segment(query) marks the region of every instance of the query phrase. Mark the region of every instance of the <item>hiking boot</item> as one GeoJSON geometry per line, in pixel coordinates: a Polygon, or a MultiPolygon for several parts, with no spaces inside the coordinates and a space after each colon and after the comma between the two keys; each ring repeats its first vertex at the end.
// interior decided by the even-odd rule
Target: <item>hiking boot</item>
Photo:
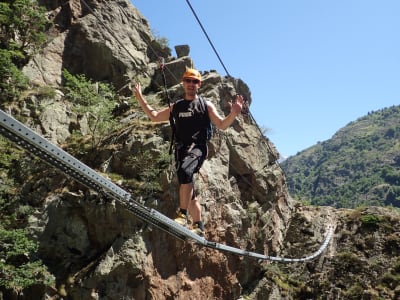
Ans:
{"type": "Polygon", "coordinates": [[[196,234],[202,237],[204,236],[204,230],[201,229],[198,225],[199,224],[194,224],[191,231],[196,234]]]}
{"type": "Polygon", "coordinates": [[[180,211],[179,212],[178,210],[177,215],[174,220],[176,222],[181,225],[183,225],[183,226],[187,224],[187,216],[180,211]]]}

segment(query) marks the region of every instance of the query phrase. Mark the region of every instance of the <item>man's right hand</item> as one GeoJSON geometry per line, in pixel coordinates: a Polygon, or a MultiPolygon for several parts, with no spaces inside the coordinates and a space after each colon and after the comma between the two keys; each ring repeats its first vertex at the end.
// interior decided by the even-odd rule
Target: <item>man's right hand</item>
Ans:
{"type": "Polygon", "coordinates": [[[134,93],[136,98],[139,99],[143,98],[142,97],[142,92],[141,85],[138,81],[138,83],[135,83],[133,90],[134,93]]]}

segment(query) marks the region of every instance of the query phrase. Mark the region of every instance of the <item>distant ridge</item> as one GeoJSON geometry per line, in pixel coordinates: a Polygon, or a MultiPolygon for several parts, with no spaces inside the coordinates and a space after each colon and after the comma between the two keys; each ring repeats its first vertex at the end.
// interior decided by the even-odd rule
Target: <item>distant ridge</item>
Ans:
{"type": "Polygon", "coordinates": [[[370,113],[350,123],[341,129],[330,139],[312,146],[281,162],[282,167],[286,173],[289,192],[296,199],[315,205],[328,205],[340,208],[349,208],[375,205],[400,207],[400,106],[393,106],[370,113]]]}

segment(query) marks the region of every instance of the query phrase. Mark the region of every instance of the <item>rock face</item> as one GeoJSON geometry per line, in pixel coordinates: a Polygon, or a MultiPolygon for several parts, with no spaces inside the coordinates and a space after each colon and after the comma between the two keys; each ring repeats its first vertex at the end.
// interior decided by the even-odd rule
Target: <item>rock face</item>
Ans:
{"type": "Polygon", "coordinates": [[[155,57],[147,54],[152,50],[149,46],[151,40],[154,40],[147,22],[141,14],[127,1],[72,1],[56,5],[51,1],[39,1],[48,8],[55,25],[50,34],[48,44],[39,55],[35,57],[25,69],[25,71],[35,83],[58,86],[61,82],[61,72],[64,67],[74,74],[84,74],[96,81],[107,81],[113,83],[117,89],[121,87],[137,73],[145,72],[150,58],[155,57]]]}
{"type": "MultiPolygon", "coordinates": [[[[156,228],[150,228],[118,204],[103,198],[94,191],[90,191],[58,175],[46,180],[35,178],[24,187],[23,197],[44,205],[31,220],[32,230],[40,242],[41,256],[56,278],[59,294],[70,299],[240,299],[284,299],[288,292],[268,270],[269,264],[201,247],[195,244],[178,240],[156,228]]],[[[216,131],[209,145],[209,156],[196,180],[196,189],[201,201],[208,240],[269,255],[304,256],[316,250],[322,241],[327,223],[335,224],[335,212],[329,209],[309,210],[297,207],[287,193],[284,174],[276,162],[279,155],[273,144],[263,135],[249,114],[244,112],[226,132],[216,131]]],[[[147,21],[127,0],[107,1],[42,1],[55,25],[49,32],[49,40],[45,48],[23,69],[36,85],[59,87],[62,81],[62,70],[66,67],[71,73],[84,74],[95,81],[109,81],[124,95],[131,95],[125,84],[134,79],[144,82],[147,97],[161,97],[163,81],[157,66],[159,57],[165,57],[168,74],[167,86],[172,97],[177,98],[181,92],[180,77],[186,66],[192,65],[188,46],[179,45],[178,58],[172,57],[169,49],[157,42],[152,35],[147,21]]],[[[81,158],[90,162],[93,168],[123,177],[119,183],[129,191],[131,187],[126,179],[135,175],[138,171],[130,161],[138,154],[146,152],[155,159],[167,151],[169,135],[166,124],[148,125],[140,111],[127,111],[124,128],[112,135],[93,155],[81,158]]],[[[71,133],[71,126],[85,134],[86,122],[69,112],[69,105],[60,94],[56,100],[30,98],[25,101],[25,115],[31,119],[38,115],[36,129],[56,144],[64,143],[71,133]],[[40,113],[34,112],[32,108],[40,104],[47,108],[40,113]]],[[[200,93],[213,102],[222,115],[229,111],[228,103],[236,93],[243,94],[251,105],[251,94],[246,84],[240,80],[222,77],[214,72],[203,71],[204,82],[200,93]]],[[[162,187],[162,194],[141,194],[138,200],[172,218],[178,203],[177,184],[172,165],[163,172],[159,182],[162,187]]],[[[323,262],[322,258],[308,267],[321,271],[323,262]]],[[[327,255],[333,255],[335,249],[329,249],[327,255]]]]}

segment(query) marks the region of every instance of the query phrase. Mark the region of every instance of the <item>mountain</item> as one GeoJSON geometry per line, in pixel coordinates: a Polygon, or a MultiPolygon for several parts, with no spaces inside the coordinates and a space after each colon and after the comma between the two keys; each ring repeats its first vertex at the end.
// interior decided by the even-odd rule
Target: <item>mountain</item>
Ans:
{"type": "Polygon", "coordinates": [[[394,106],[373,112],[350,123],[340,130],[330,139],[309,148],[287,159],[281,163],[286,175],[289,192],[296,199],[316,205],[328,205],[340,208],[349,208],[375,205],[400,207],[400,106],[394,106]]]}
{"type": "MultiPolygon", "coordinates": [[[[209,146],[209,155],[196,181],[196,189],[202,205],[207,240],[267,255],[291,258],[295,260],[265,261],[211,249],[187,240],[183,241],[147,224],[118,202],[108,198],[101,191],[89,189],[3,137],[0,143],[0,299],[98,300],[135,299],[241,299],[395,299],[399,297],[400,243],[400,213],[392,208],[366,207],[354,209],[338,209],[328,206],[309,206],[294,200],[288,193],[286,176],[277,161],[279,157],[277,149],[264,135],[245,109],[227,131],[215,131],[209,146]],[[322,246],[326,247],[308,262],[295,261],[316,252],[322,246]],[[328,244],[323,242],[327,232],[333,232],[328,244]]],[[[164,39],[155,38],[145,17],[127,0],[75,0],[65,1],[41,0],[48,22],[29,22],[38,12],[29,10],[37,2],[30,0],[0,2],[0,22],[14,20],[10,16],[18,10],[17,22],[1,27],[0,67],[5,72],[0,72],[1,109],[131,193],[134,200],[172,218],[178,205],[178,192],[173,160],[168,153],[170,132],[169,123],[151,123],[141,110],[129,87],[134,82],[141,82],[146,99],[156,109],[166,106],[164,82],[159,64],[161,56],[165,60],[166,86],[171,97],[176,100],[181,94],[180,77],[186,66],[194,65],[187,45],[176,45],[176,58],[164,39]],[[41,27],[46,33],[45,41],[40,49],[26,49],[24,35],[37,33],[41,27]],[[10,57],[14,57],[19,64],[13,66],[10,57]],[[20,71],[29,79],[22,81],[20,71]],[[9,9],[5,9],[12,4],[19,4],[9,9]],[[9,91],[5,100],[4,91],[9,91]]],[[[201,70],[203,78],[201,94],[212,101],[221,115],[229,113],[229,102],[236,93],[245,94],[251,108],[251,93],[246,83],[239,79],[224,77],[213,71],[201,70]]],[[[397,134],[395,130],[388,133],[388,137],[397,134]]]]}

